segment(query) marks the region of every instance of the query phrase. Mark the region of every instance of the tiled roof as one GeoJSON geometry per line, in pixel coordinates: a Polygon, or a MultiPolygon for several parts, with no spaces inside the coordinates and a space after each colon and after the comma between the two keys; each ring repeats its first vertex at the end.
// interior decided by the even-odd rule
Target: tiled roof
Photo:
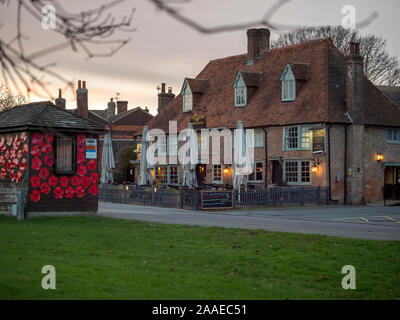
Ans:
{"type": "Polygon", "coordinates": [[[378,87],[381,91],[398,105],[400,106],[400,86],[378,86],[378,87]]]}
{"type": "Polygon", "coordinates": [[[192,79],[186,78],[187,81],[192,92],[193,93],[201,93],[205,92],[208,86],[208,80],[204,79],[192,79]]]}
{"type": "Polygon", "coordinates": [[[70,111],[56,106],[51,101],[46,101],[42,102],[37,102],[18,106],[0,113],[0,126],[1,130],[6,131],[13,128],[26,127],[37,127],[62,128],[70,130],[78,129],[81,130],[93,130],[91,131],[103,130],[103,127],[93,121],[89,120],[77,115],[70,111]]]}
{"type": "MultiPolygon", "coordinates": [[[[246,64],[246,54],[238,55],[210,61],[194,80],[208,80],[208,87],[199,96],[196,100],[191,113],[182,113],[182,98],[180,94],[172,101],[153,119],[148,123],[149,128],[158,128],[168,131],[168,120],[177,120],[179,131],[187,126],[193,114],[205,117],[207,128],[223,127],[234,128],[240,119],[245,127],[253,127],[283,125],[306,123],[350,123],[344,114],[346,110],[345,93],[345,57],[334,46],[330,39],[326,38],[307,42],[295,45],[268,50],[252,64],[246,64]],[[232,86],[239,71],[254,73],[262,73],[261,80],[245,107],[234,107],[234,90],[232,86]],[[280,77],[285,67],[290,62],[296,78],[305,80],[300,82],[296,92],[296,99],[291,102],[282,102],[281,97],[281,86],[280,77]]],[[[368,82],[375,90],[365,90],[366,116],[367,124],[386,125],[400,125],[400,115],[394,104],[388,99],[374,86],[368,82]],[[399,114],[398,118],[393,121],[393,112],[399,114]]]]}
{"type": "Polygon", "coordinates": [[[241,70],[240,72],[242,76],[244,83],[245,81],[246,86],[254,87],[258,87],[260,85],[262,78],[262,73],[260,72],[253,72],[245,71],[241,70]]]}

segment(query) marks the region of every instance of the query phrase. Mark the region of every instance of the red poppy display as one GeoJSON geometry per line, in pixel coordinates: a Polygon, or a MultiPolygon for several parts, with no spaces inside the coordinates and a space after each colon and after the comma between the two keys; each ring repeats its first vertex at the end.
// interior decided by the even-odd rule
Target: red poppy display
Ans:
{"type": "Polygon", "coordinates": [[[24,143],[23,148],[23,153],[26,154],[28,153],[28,144],[26,143],[24,143]]]}
{"type": "Polygon", "coordinates": [[[77,139],[78,144],[84,144],[85,140],[85,135],[81,134],[78,134],[77,139]]]}
{"type": "Polygon", "coordinates": [[[23,159],[22,159],[19,165],[19,170],[23,172],[25,171],[27,166],[26,163],[27,162],[25,158],[23,159]]]}
{"type": "Polygon", "coordinates": [[[89,186],[90,182],[90,180],[88,176],[83,176],[81,180],[81,183],[84,188],[87,188],[89,186]]]}
{"type": "Polygon", "coordinates": [[[44,163],[48,166],[50,167],[53,166],[54,162],[53,161],[53,157],[49,155],[46,155],[44,158],[44,163]]]}
{"type": "Polygon", "coordinates": [[[30,181],[33,188],[38,188],[40,185],[40,180],[38,176],[36,175],[35,175],[31,177],[30,181]]]}
{"type": "Polygon", "coordinates": [[[1,179],[5,179],[5,178],[7,174],[7,172],[5,168],[1,168],[0,173],[0,175],[1,179]]]}
{"type": "Polygon", "coordinates": [[[6,167],[7,171],[10,171],[11,170],[13,165],[12,166],[12,161],[11,160],[7,160],[6,167]]]}
{"type": "Polygon", "coordinates": [[[75,192],[78,198],[80,198],[84,196],[85,191],[83,187],[79,185],[75,188],[75,192]]]}
{"type": "Polygon", "coordinates": [[[21,159],[23,155],[23,151],[20,149],[18,149],[17,154],[17,158],[20,159],[21,159]]]}
{"type": "Polygon", "coordinates": [[[48,180],[49,185],[53,187],[57,186],[58,182],[58,178],[53,175],[51,175],[48,180]]]}
{"type": "Polygon", "coordinates": [[[52,150],[52,145],[50,143],[46,143],[41,146],[41,151],[45,154],[49,154],[52,150]]]}
{"type": "Polygon", "coordinates": [[[63,193],[64,193],[63,189],[59,187],[56,187],[54,191],[55,198],[57,199],[61,199],[63,197],[63,193]]]}
{"type": "Polygon", "coordinates": [[[90,171],[92,171],[96,170],[97,166],[97,161],[93,159],[91,159],[88,163],[87,165],[90,171]]]}
{"type": "Polygon", "coordinates": [[[46,167],[42,167],[39,172],[39,176],[42,180],[46,180],[48,178],[49,174],[49,172],[47,168],[46,167]]]}
{"type": "Polygon", "coordinates": [[[34,157],[32,161],[32,169],[37,170],[39,170],[42,164],[42,161],[38,158],[40,157],[34,157]]]}
{"type": "Polygon", "coordinates": [[[41,145],[43,142],[43,135],[39,133],[34,133],[32,137],[32,143],[36,145],[41,145]]]}
{"type": "Polygon", "coordinates": [[[14,158],[12,161],[12,164],[13,168],[18,168],[19,160],[18,158],[14,158]]]}
{"type": "Polygon", "coordinates": [[[66,176],[62,176],[59,180],[60,186],[64,188],[68,186],[69,180],[70,179],[66,176]]]}
{"type": "Polygon", "coordinates": [[[85,157],[83,153],[78,153],[77,156],[77,163],[80,164],[84,163],[85,159],[85,157]]]}
{"type": "Polygon", "coordinates": [[[90,179],[93,184],[97,184],[99,180],[99,176],[97,172],[93,172],[90,177],[90,179]]]}
{"type": "Polygon", "coordinates": [[[93,195],[94,196],[96,196],[98,193],[98,188],[97,184],[91,184],[89,188],[89,193],[93,195]]]}
{"type": "Polygon", "coordinates": [[[54,140],[54,136],[52,132],[49,132],[45,133],[45,136],[46,142],[51,144],[54,140]]]}
{"type": "Polygon", "coordinates": [[[16,136],[14,140],[14,141],[13,145],[15,149],[18,149],[19,145],[21,141],[20,137],[18,136],[16,136]]]}
{"type": "Polygon", "coordinates": [[[74,195],[75,189],[73,187],[69,186],[65,191],[65,194],[66,198],[70,198],[69,199],[73,197],[74,195]]]}
{"type": "Polygon", "coordinates": [[[78,143],[77,149],[78,153],[84,153],[85,149],[85,146],[83,145],[79,145],[78,143]]]}
{"type": "Polygon", "coordinates": [[[4,155],[5,159],[9,159],[10,154],[9,150],[6,150],[4,153],[4,155]]]}
{"type": "Polygon", "coordinates": [[[33,145],[31,149],[31,155],[35,156],[39,156],[41,153],[41,151],[38,145],[33,145]]]}
{"type": "Polygon", "coordinates": [[[40,191],[38,190],[32,190],[32,191],[30,195],[30,199],[34,202],[38,202],[40,199],[40,191]]]}
{"type": "Polygon", "coordinates": [[[82,165],[81,164],[78,168],[77,173],[78,175],[82,177],[82,176],[86,175],[87,171],[86,167],[82,165]]]}
{"type": "Polygon", "coordinates": [[[16,178],[16,175],[14,170],[11,170],[10,173],[10,179],[13,183],[16,178]]]}
{"type": "Polygon", "coordinates": [[[80,184],[81,182],[81,181],[80,177],[79,177],[75,175],[71,178],[71,184],[74,186],[76,186],[80,184]]]}
{"type": "Polygon", "coordinates": [[[5,163],[5,159],[3,155],[0,155],[0,166],[3,166],[5,163]]]}
{"type": "Polygon", "coordinates": [[[10,157],[11,159],[16,158],[16,149],[11,149],[10,152],[10,157]]]}
{"type": "Polygon", "coordinates": [[[16,175],[16,182],[19,183],[20,183],[20,182],[22,179],[23,173],[20,171],[18,171],[16,175]]]}
{"type": "Polygon", "coordinates": [[[40,187],[40,192],[43,194],[47,194],[45,195],[49,194],[50,188],[48,184],[49,183],[43,182],[45,183],[42,183],[40,187]]]}

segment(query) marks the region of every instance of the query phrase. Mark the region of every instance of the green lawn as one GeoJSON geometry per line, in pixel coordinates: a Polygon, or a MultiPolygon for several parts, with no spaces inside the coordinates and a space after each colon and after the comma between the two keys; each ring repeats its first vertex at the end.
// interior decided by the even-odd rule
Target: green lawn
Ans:
{"type": "Polygon", "coordinates": [[[314,235],[304,235],[263,231],[166,225],[95,217],[91,218],[37,218],[20,222],[0,215],[0,299],[400,299],[400,242],[366,241],[314,235]],[[357,290],[343,290],[341,286],[341,267],[350,264],[357,269],[357,290]],[[41,289],[42,265],[54,265],[57,273],[57,290],[45,290],[41,289]]]}

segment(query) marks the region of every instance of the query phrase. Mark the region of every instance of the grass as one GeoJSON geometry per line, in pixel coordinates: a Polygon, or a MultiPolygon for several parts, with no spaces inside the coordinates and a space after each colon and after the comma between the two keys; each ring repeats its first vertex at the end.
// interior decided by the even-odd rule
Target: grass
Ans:
{"type": "Polygon", "coordinates": [[[358,240],[314,235],[307,235],[262,231],[170,225],[120,220],[99,217],[87,218],[39,218],[20,222],[0,215],[0,299],[400,299],[400,242],[358,240]],[[57,273],[57,290],[43,290],[41,286],[41,267],[48,264],[54,265],[57,273]],[[342,266],[351,264],[356,268],[357,290],[342,290],[342,266]]]}

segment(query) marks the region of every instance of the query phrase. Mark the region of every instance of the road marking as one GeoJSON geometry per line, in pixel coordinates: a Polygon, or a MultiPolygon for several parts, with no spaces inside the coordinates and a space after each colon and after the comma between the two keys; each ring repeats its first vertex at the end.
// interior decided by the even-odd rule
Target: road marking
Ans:
{"type": "Polygon", "coordinates": [[[363,221],[368,223],[368,220],[366,218],[362,217],[360,217],[361,221],[362,219],[363,221]]]}
{"type": "Polygon", "coordinates": [[[396,222],[396,220],[388,216],[385,216],[385,218],[391,221],[396,222]]]}

